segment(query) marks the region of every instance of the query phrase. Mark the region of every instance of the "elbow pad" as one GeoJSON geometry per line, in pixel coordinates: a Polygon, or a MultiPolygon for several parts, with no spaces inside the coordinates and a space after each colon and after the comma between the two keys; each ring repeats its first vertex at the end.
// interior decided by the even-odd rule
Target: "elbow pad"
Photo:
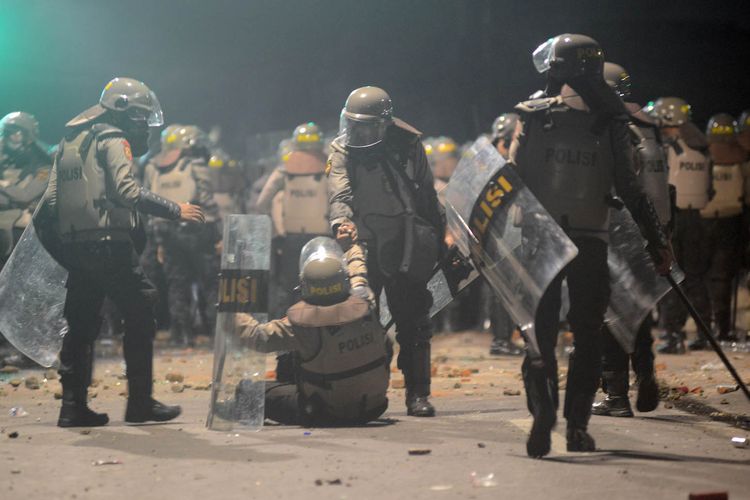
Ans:
{"type": "Polygon", "coordinates": [[[139,200],[136,205],[136,209],[140,212],[157,217],[172,220],[180,219],[181,214],[181,210],[179,205],[144,188],[141,188],[139,200]]]}

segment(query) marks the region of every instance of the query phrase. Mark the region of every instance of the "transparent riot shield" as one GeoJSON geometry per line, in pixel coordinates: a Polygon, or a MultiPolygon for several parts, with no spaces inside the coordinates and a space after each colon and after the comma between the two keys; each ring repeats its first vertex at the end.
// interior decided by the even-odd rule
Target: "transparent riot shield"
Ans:
{"type": "Polygon", "coordinates": [[[0,273],[0,331],[13,346],[34,361],[45,367],[54,365],[68,327],[63,315],[66,292],[67,271],[56,262],[45,249],[39,239],[32,222],[26,228],[14,250],[0,273]]]}
{"type": "Polygon", "coordinates": [[[508,165],[486,138],[481,137],[465,152],[446,190],[446,204],[447,226],[463,255],[469,257],[478,271],[487,281],[513,320],[519,327],[532,357],[538,357],[538,352],[534,324],[537,307],[546,289],[557,275],[577,254],[578,249],[523,183],[512,167],[508,165]]]}
{"type": "MultiPolygon", "coordinates": [[[[610,215],[610,243],[608,257],[611,293],[609,305],[605,317],[605,322],[611,332],[626,352],[630,353],[634,352],[636,335],[643,320],[655,307],[658,302],[671,288],[668,282],[657,274],[652,260],[645,248],[645,242],[637,225],[628,211],[612,209],[610,215]]],[[[684,278],[684,273],[675,265],[671,273],[676,282],[680,283],[684,278]]]]}
{"type": "Polygon", "coordinates": [[[245,339],[241,339],[235,327],[237,313],[250,313],[262,323],[268,320],[268,290],[271,256],[271,219],[265,215],[228,215],[224,221],[223,248],[221,267],[210,408],[206,426],[213,430],[227,431],[247,430],[256,431],[262,428],[264,417],[265,383],[265,354],[254,349],[245,339]]]}

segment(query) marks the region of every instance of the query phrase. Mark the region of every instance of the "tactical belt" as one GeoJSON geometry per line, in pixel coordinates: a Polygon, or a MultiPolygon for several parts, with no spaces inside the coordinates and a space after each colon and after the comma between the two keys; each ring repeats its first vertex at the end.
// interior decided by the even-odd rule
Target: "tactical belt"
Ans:
{"type": "Polygon", "coordinates": [[[347,379],[367,372],[380,367],[385,367],[387,362],[387,357],[383,356],[369,363],[349,370],[328,374],[323,374],[309,371],[298,365],[297,373],[301,381],[325,389],[331,389],[331,382],[347,379]]]}

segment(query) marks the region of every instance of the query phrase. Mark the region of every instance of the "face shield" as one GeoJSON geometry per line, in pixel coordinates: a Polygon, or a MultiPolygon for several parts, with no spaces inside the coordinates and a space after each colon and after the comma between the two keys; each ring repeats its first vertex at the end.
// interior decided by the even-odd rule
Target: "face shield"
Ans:
{"type": "Polygon", "coordinates": [[[551,68],[551,64],[554,52],[554,47],[556,42],[559,37],[555,37],[549,39],[534,50],[532,58],[534,66],[539,73],[542,74],[546,73],[551,68]]]}
{"type": "Polygon", "coordinates": [[[345,146],[353,148],[365,148],[373,146],[380,143],[384,139],[386,130],[391,121],[374,117],[362,118],[356,117],[342,109],[340,121],[340,134],[344,134],[345,138],[345,146]]]}
{"type": "Polygon", "coordinates": [[[321,236],[313,239],[304,246],[300,254],[299,265],[300,272],[304,273],[308,265],[317,263],[334,261],[338,261],[341,265],[341,269],[345,269],[345,263],[343,251],[338,243],[333,238],[321,236]]]}
{"type": "Polygon", "coordinates": [[[27,134],[22,128],[10,125],[3,128],[3,142],[6,148],[11,151],[19,151],[28,141],[27,134]]]}
{"type": "Polygon", "coordinates": [[[149,91],[148,96],[144,99],[134,99],[133,105],[126,110],[126,113],[131,120],[138,122],[144,122],[149,128],[159,127],[164,124],[163,113],[158,99],[153,91],[149,91]]]}

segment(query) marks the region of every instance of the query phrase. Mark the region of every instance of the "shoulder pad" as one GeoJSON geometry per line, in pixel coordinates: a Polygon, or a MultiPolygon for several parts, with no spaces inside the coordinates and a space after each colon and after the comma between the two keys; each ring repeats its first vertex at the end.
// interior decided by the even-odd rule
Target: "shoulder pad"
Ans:
{"type": "Polygon", "coordinates": [[[337,136],[332,142],[330,146],[333,151],[347,155],[348,152],[344,144],[344,136],[342,135],[337,136]]]}
{"type": "Polygon", "coordinates": [[[368,302],[360,297],[350,296],[346,301],[329,306],[320,306],[312,305],[302,301],[294,305],[287,311],[287,315],[291,323],[302,327],[313,327],[338,326],[354,322],[363,318],[370,314],[370,307],[368,302]]]}
{"type": "Polygon", "coordinates": [[[416,128],[400,119],[394,117],[393,124],[397,127],[402,130],[410,133],[418,137],[422,136],[422,132],[416,129],[416,128]]]}
{"type": "Polygon", "coordinates": [[[555,97],[543,97],[545,98],[533,99],[520,102],[513,108],[524,113],[532,113],[547,110],[553,107],[559,100],[555,97]]]}
{"type": "Polygon", "coordinates": [[[97,123],[91,127],[91,129],[97,139],[100,140],[110,138],[125,137],[125,133],[120,129],[112,125],[104,123],[97,123]]]}

